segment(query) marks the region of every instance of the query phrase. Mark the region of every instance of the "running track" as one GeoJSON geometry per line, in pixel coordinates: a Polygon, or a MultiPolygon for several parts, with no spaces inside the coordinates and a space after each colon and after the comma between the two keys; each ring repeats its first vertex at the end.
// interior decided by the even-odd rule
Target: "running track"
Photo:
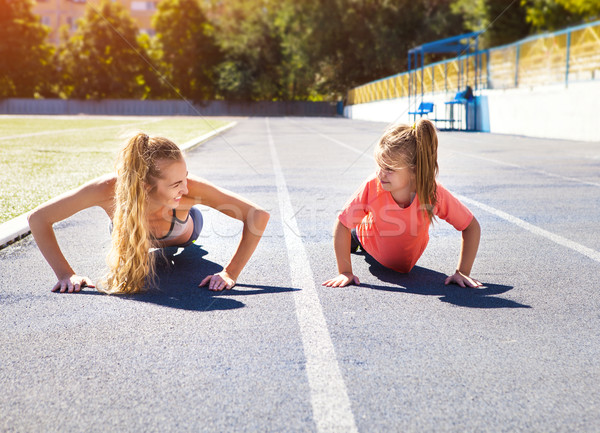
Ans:
{"type": "MultiPolygon", "coordinates": [[[[91,290],[73,296],[50,293],[55,278],[30,237],[0,251],[0,431],[157,431],[407,432],[596,431],[600,423],[600,230],[600,144],[469,133],[440,133],[440,181],[469,205],[482,225],[482,242],[472,275],[487,285],[477,290],[443,285],[445,274],[455,271],[461,235],[444,222],[436,223],[426,252],[410,275],[398,275],[355,255],[352,263],[363,285],[328,289],[319,284],[337,273],[330,234],[336,213],[374,167],[372,146],[386,125],[342,119],[256,118],[240,120],[235,128],[188,153],[189,170],[254,201],[271,211],[271,220],[262,242],[233,290],[217,294],[195,287],[206,274],[214,272],[233,254],[241,225],[208,209],[205,213],[205,228],[198,244],[181,252],[167,251],[171,265],[162,265],[159,273],[161,292],[126,298],[102,296],[91,290]]],[[[63,250],[76,270],[97,280],[102,274],[109,241],[107,217],[93,208],[55,226],[63,250]]]]}

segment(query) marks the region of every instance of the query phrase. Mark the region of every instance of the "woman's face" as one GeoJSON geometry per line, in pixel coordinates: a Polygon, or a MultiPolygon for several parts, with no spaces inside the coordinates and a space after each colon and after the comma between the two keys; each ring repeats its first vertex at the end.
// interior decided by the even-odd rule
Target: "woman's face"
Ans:
{"type": "Polygon", "coordinates": [[[188,191],[187,184],[187,178],[188,172],[185,160],[182,158],[176,161],[163,159],[156,161],[156,166],[161,174],[161,178],[156,179],[154,184],[150,186],[149,193],[150,199],[156,203],[169,208],[174,209],[178,207],[182,196],[187,195],[188,191]]]}

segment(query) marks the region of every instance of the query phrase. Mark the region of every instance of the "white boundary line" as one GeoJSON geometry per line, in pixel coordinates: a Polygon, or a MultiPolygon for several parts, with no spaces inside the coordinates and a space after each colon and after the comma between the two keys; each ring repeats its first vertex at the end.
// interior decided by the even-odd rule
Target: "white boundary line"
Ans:
{"type": "MultiPolygon", "coordinates": [[[[463,202],[477,207],[502,219],[518,226],[534,234],[545,238],[579,253],[597,262],[600,262],[600,252],[543,229],[495,208],[458,194],[452,193],[456,198],[463,202]]],[[[322,137],[328,140],[369,158],[374,159],[372,155],[365,154],[354,148],[333,138],[317,132],[322,137]]],[[[532,170],[547,175],[557,177],[567,180],[595,186],[600,186],[600,184],[591,183],[572,178],[565,177],[538,170],[532,170]]],[[[508,166],[519,168],[525,168],[515,164],[498,161],[484,157],[473,156],[469,154],[464,154],[466,156],[470,156],[508,166]]],[[[453,152],[457,154],[463,154],[458,152],[453,152]]]]}
{"type": "MultiPolygon", "coordinates": [[[[534,168],[530,168],[516,164],[502,161],[491,158],[458,151],[445,150],[444,153],[451,156],[452,154],[459,155],[490,162],[496,164],[525,170],[543,175],[586,185],[600,187],[600,183],[585,181],[577,178],[569,177],[534,168]]],[[[313,132],[330,141],[361,155],[374,159],[371,154],[367,154],[368,149],[361,152],[360,150],[338,140],[328,136],[315,130],[313,132]]]]}
{"type": "Polygon", "coordinates": [[[298,235],[299,231],[283,173],[281,168],[270,127],[269,118],[266,119],[267,136],[271,154],[284,235],[288,256],[292,286],[302,289],[294,292],[296,309],[306,360],[306,368],[311,395],[311,401],[314,419],[318,432],[357,432],[355,422],[347,392],[337,361],[333,345],[321,307],[307,254],[301,239],[298,235]]]}
{"type": "Polygon", "coordinates": [[[207,133],[201,136],[188,141],[183,144],[179,146],[182,151],[188,151],[194,148],[200,144],[210,139],[219,134],[232,128],[237,125],[238,121],[234,121],[224,126],[207,133]]]}
{"type": "Polygon", "coordinates": [[[531,224],[521,219],[472,199],[457,194],[453,194],[456,198],[465,203],[478,207],[483,210],[520,227],[532,233],[546,238],[558,244],[571,249],[595,261],[600,263],[600,252],[584,246],[580,244],[531,224]]]}
{"type": "MultiPolygon", "coordinates": [[[[0,224],[0,248],[6,244],[13,241],[18,240],[30,233],[29,227],[27,219],[29,212],[27,212],[12,219],[4,223],[0,224]]],[[[237,122],[231,122],[231,123],[187,142],[181,145],[180,148],[183,151],[188,151],[194,148],[200,144],[221,133],[237,125],[237,122]]]]}
{"type": "Polygon", "coordinates": [[[530,168],[516,164],[502,161],[487,157],[472,154],[464,152],[454,151],[448,151],[448,154],[454,154],[464,156],[475,159],[486,161],[500,165],[516,168],[543,175],[586,185],[600,187],[600,183],[585,181],[577,178],[569,177],[534,168],[530,168]]]}
{"type": "Polygon", "coordinates": [[[336,144],[354,152],[360,155],[374,160],[374,158],[370,149],[373,145],[372,144],[368,147],[362,151],[334,138],[328,136],[314,129],[310,128],[304,128],[310,130],[316,134],[336,144]]]}

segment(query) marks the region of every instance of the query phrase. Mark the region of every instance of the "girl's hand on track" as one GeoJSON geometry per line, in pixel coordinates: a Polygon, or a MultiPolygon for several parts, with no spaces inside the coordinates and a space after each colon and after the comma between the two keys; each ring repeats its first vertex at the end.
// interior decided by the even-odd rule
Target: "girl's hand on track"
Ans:
{"type": "Polygon", "coordinates": [[[453,283],[458,285],[464,288],[468,287],[475,288],[482,287],[483,285],[481,282],[461,273],[457,270],[454,275],[447,277],[445,281],[446,285],[453,283]]]}
{"type": "Polygon", "coordinates": [[[236,282],[234,279],[229,276],[227,272],[221,271],[219,273],[205,277],[199,285],[199,288],[208,284],[208,289],[212,291],[221,291],[224,289],[228,290],[235,286],[236,282]]]}
{"type": "Polygon", "coordinates": [[[326,281],[322,283],[323,286],[332,287],[342,287],[346,286],[350,284],[360,285],[359,278],[351,273],[342,273],[336,277],[326,281]]]}
{"type": "Polygon", "coordinates": [[[66,292],[71,293],[76,292],[80,292],[83,287],[95,288],[95,286],[89,278],[73,274],[73,275],[59,279],[59,280],[51,290],[53,292],[57,292],[64,293],[66,292]]]}

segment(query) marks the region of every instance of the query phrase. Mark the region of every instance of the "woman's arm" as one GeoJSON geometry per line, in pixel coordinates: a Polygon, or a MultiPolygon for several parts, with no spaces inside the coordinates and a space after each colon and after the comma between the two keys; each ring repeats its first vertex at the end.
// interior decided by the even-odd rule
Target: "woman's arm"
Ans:
{"type": "Polygon", "coordinates": [[[98,205],[108,209],[114,195],[114,176],[107,176],[87,183],[81,187],[63,194],[41,205],[32,211],[28,218],[29,226],[38,246],[44,257],[55,273],[58,281],[51,291],[70,292],[78,292],[84,286],[94,287],[93,283],[86,277],[78,276],[66,260],[59,247],[52,225],[63,220],[84,209],[98,205]]]}
{"type": "Polygon", "coordinates": [[[218,187],[197,177],[191,176],[188,179],[188,195],[194,198],[195,203],[206,205],[243,222],[243,229],[241,239],[235,252],[230,260],[221,272],[208,276],[201,282],[200,286],[208,285],[210,290],[219,291],[225,289],[231,289],[255,250],[269,221],[270,213],[248,200],[234,193],[218,187]]]}
{"type": "Polygon", "coordinates": [[[454,275],[450,276],[446,279],[445,284],[455,283],[462,287],[472,287],[474,288],[482,286],[482,283],[470,277],[471,270],[479,247],[481,229],[477,219],[473,217],[472,221],[462,233],[462,241],[459,261],[457,269],[454,275]]]}
{"type": "Polygon", "coordinates": [[[359,285],[360,283],[358,277],[353,274],[351,259],[351,231],[340,222],[337,218],[334,227],[334,247],[338,268],[338,276],[324,282],[322,285],[330,287],[342,287],[352,283],[359,285]]]}

